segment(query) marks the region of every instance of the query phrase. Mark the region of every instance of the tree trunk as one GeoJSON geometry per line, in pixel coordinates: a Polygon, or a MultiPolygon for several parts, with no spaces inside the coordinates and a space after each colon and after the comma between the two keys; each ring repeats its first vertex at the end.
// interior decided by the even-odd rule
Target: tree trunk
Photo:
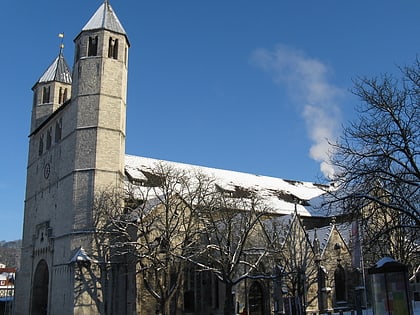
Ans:
{"type": "Polygon", "coordinates": [[[169,299],[165,299],[161,304],[161,309],[162,315],[170,315],[171,311],[170,313],[171,300],[169,299]]]}
{"type": "Polygon", "coordinates": [[[235,312],[233,296],[232,292],[233,286],[231,283],[226,283],[225,286],[225,294],[224,311],[224,315],[231,315],[235,314],[235,312]]]}

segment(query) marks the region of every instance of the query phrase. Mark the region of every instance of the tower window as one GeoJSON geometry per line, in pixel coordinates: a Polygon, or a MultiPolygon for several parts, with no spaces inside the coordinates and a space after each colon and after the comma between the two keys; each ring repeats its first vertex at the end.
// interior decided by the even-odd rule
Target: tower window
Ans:
{"type": "Polygon", "coordinates": [[[97,56],[98,42],[98,36],[94,36],[96,37],[89,37],[88,52],[88,56],[97,56]]]}
{"type": "Polygon", "coordinates": [[[55,129],[55,141],[56,143],[60,141],[61,140],[62,130],[62,118],[61,118],[56,122],[55,129]]]}
{"type": "Polygon", "coordinates": [[[118,39],[115,39],[111,37],[109,39],[108,56],[109,58],[118,59],[118,39]]]}
{"type": "Polygon", "coordinates": [[[59,104],[63,104],[67,99],[67,88],[60,87],[59,92],[59,104]]]}
{"type": "Polygon", "coordinates": [[[44,141],[44,135],[42,135],[40,136],[39,145],[39,156],[42,155],[43,151],[44,141]]]}
{"type": "Polygon", "coordinates": [[[42,102],[43,104],[51,102],[50,101],[50,87],[48,86],[44,86],[43,89],[42,98],[42,102]]]}
{"type": "Polygon", "coordinates": [[[58,103],[61,104],[63,103],[63,89],[61,86],[59,89],[59,98],[58,103]]]}
{"type": "Polygon", "coordinates": [[[46,150],[49,150],[51,148],[52,140],[52,128],[50,128],[47,130],[46,143],[46,150]]]}

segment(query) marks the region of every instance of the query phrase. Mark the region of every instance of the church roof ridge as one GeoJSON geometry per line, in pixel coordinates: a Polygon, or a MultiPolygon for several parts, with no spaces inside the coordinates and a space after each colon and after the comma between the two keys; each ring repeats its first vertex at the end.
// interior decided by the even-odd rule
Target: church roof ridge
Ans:
{"type": "Polygon", "coordinates": [[[55,81],[65,83],[72,84],[72,77],[70,68],[67,63],[61,50],[59,54],[39,79],[36,83],[43,83],[55,81]]]}
{"type": "Polygon", "coordinates": [[[97,10],[94,14],[82,29],[82,31],[94,30],[99,29],[104,29],[112,31],[120,34],[127,35],[126,32],[118,18],[108,0],[104,2],[97,10]]]}

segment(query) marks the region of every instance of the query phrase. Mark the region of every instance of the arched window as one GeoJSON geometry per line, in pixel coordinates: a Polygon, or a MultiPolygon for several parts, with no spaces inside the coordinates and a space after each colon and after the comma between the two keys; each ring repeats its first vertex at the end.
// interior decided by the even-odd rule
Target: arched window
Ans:
{"type": "Polygon", "coordinates": [[[50,101],[50,88],[49,86],[45,86],[43,87],[42,102],[43,104],[51,102],[50,101]]]}
{"type": "Polygon", "coordinates": [[[63,89],[61,86],[59,89],[59,99],[58,103],[61,104],[63,103],[63,89]]]}
{"type": "Polygon", "coordinates": [[[60,87],[59,90],[59,102],[57,103],[62,104],[67,100],[67,88],[60,87]]]}
{"type": "Polygon", "coordinates": [[[98,36],[94,36],[96,37],[89,37],[88,50],[88,56],[97,56],[98,42],[98,36]]]}
{"type": "Polygon", "coordinates": [[[346,286],[345,271],[343,267],[339,264],[336,269],[334,273],[335,293],[336,298],[336,302],[342,301],[346,301],[346,286]]]}
{"type": "Polygon", "coordinates": [[[118,59],[118,39],[115,39],[111,37],[109,38],[108,55],[109,58],[118,59]]]}
{"type": "Polygon", "coordinates": [[[63,104],[66,100],[67,102],[68,96],[68,89],[66,88],[64,88],[63,97],[63,104]]]}
{"type": "Polygon", "coordinates": [[[49,276],[48,266],[45,260],[41,260],[38,264],[35,270],[34,278],[33,282],[32,299],[31,313],[39,315],[47,315],[48,308],[49,276]]]}
{"type": "Polygon", "coordinates": [[[261,283],[256,281],[257,282],[253,282],[249,290],[248,301],[250,314],[255,315],[261,315],[265,314],[265,308],[264,291],[262,286],[261,283]]]}

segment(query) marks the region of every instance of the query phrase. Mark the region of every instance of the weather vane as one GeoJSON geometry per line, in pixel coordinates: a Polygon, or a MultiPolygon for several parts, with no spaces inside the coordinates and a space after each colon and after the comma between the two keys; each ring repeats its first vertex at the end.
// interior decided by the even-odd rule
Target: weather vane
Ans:
{"type": "Polygon", "coordinates": [[[60,33],[59,32],[58,37],[61,38],[60,49],[60,54],[61,54],[64,48],[64,42],[63,44],[64,38],[64,33],[60,33]]]}

